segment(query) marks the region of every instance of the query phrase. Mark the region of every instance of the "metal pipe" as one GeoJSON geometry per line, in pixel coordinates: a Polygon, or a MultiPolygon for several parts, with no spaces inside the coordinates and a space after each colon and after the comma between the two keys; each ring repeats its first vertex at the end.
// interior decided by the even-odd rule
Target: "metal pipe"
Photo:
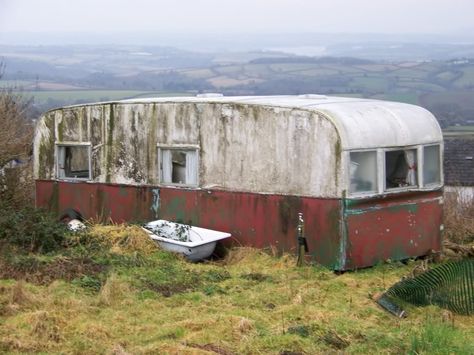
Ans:
{"type": "Polygon", "coordinates": [[[308,252],[308,248],[306,239],[305,235],[304,222],[303,215],[300,211],[300,213],[298,213],[297,236],[298,247],[297,254],[297,265],[298,267],[303,265],[304,261],[305,253],[308,252]]]}

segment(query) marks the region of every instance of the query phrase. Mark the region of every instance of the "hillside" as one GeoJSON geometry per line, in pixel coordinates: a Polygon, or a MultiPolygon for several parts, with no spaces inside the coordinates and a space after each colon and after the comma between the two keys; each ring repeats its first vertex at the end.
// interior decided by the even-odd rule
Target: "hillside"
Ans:
{"type": "Polygon", "coordinates": [[[3,244],[2,271],[0,286],[0,351],[11,353],[34,353],[181,354],[312,354],[342,351],[346,353],[448,353],[466,354],[474,352],[472,317],[454,315],[435,306],[417,308],[406,304],[407,318],[400,319],[383,310],[371,299],[371,295],[385,290],[403,276],[409,275],[419,262],[389,263],[372,268],[339,275],[314,265],[296,268],[294,256],[277,256],[268,251],[240,248],[231,250],[224,259],[194,264],[149,245],[136,227],[124,226],[109,227],[93,226],[88,235],[71,238],[66,249],[61,248],[47,253],[5,254],[8,249],[3,244]]]}
{"type": "Polygon", "coordinates": [[[226,95],[298,94],[313,93],[365,97],[406,102],[422,105],[434,113],[444,127],[459,125],[472,125],[474,118],[474,106],[472,98],[474,91],[474,59],[429,60],[370,60],[365,58],[325,56],[321,57],[301,56],[276,51],[220,52],[197,52],[166,47],[123,46],[107,47],[78,46],[74,47],[28,47],[0,46],[6,67],[0,86],[13,88],[33,97],[40,110],[68,104],[148,96],[193,95],[199,92],[221,92],[226,95]]]}

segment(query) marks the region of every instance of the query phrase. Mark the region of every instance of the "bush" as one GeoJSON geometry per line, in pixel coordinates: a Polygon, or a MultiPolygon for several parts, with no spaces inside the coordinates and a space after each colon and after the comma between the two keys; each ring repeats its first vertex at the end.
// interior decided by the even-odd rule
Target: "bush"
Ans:
{"type": "Polygon", "coordinates": [[[34,252],[47,253],[58,249],[62,247],[68,232],[66,226],[58,221],[53,215],[42,210],[31,207],[26,207],[20,210],[14,210],[11,206],[0,205],[0,241],[20,248],[27,252],[34,252]]]}
{"type": "Polygon", "coordinates": [[[474,200],[465,194],[464,195],[462,186],[445,192],[444,221],[446,239],[459,244],[464,244],[474,242],[474,200]]]}
{"type": "MultiPolygon", "coordinates": [[[[36,117],[36,113],[32,112],[31,99],[26,99],[23,95],[8,88],[0,88],[0,197],[0,201],[16,208],[22,208],[23,206],[32,205],[33,199],[33,184],[31,157],[32,149],[33,123],[31,118],[36,117]]],[[[5,66],[0,60],[0,80],[2,77],[5,66]]]]}

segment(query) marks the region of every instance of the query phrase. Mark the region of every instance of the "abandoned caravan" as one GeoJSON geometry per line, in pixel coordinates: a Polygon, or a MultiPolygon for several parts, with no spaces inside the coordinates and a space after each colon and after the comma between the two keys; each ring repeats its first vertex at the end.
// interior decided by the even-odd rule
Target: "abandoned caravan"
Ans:
{"type": "Polygon", "coordinates": [[[308,253],[314,261],[336,270],[354,269],[369,266],[386,259],[399,260],[423,255],[440,249],[442,227],[442,162],[443,142],[440,128],[434,116],[423,108],[407,104],[352,98],[331,97],[316,95],[252,97],[225,97],[217,95],[202,95],[195,97],[137,99],[63,107],[45,113],[38,122],[34,143],[34,170],[36,181],[36,204],[60,215],[71,208],[84,217],[117,221],[147,221],[159,218],[232,233],[235,244],[264,248],[272,245],[282,251],[294,251],[297,245],[296,230],[299,212],[304,214],[308,253]]]}

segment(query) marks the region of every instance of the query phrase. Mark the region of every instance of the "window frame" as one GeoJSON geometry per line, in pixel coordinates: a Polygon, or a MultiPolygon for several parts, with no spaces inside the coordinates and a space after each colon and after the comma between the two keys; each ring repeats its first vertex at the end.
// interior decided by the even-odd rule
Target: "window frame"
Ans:
{"type": "Polygon", "coordinates": [[[92,146],[91,142],[55,142],[55,176],[56,180],[79,181],[92,181],[92,146]],[[88,150],[88,167],[89,175],[87,178],[79,177],[59,177],[59,147],[86,147],[88,150]]]}
{"type": "Polygon", "coordinates": [[[444,183],[444,174],[442,157],[443,157],[442,153],[442,149],[443,149],[442,143],[435,143],[431,144],[428,144],[422,145],[421,149],[422,153],[422,161],[423,165],[421,171],[421,179],[422,187],[428,189],[430,189],[434,187],[442,186],[444,183]],[[433,147],[431,146],[437,146],[438,148],[438,152],[439,174],[439,182],[429,183],[425,185],[424,180],[424,172],[425,152],[425,148],[429,147],[433,147]]]}
{"type": "Polygon", "coordinates": [[[157,174],[158,175],[157,180],[160,185],[178,187],[190,188],[194,188],[199,187],[200,154],[200,146],[193,144],[157,144],[158,165],[157,174]],[[197,169],[196,174],[196,183],[194,184],[166,182],[163,181],[163,175],[162,152],[164,150],[192,151],[194,151],[196,155],[196,165],[197,169]]]}
{"type": "Polygon", "coordinates": [[[432,190],[440,188],[444,185],[443,158],[443,141],[423,144],[392,147],[386,147],[348,150],[345,151],[346,161],[346,187],[347,195],[353,198],[361,198],[380,195],[413,191],[417,191],[432,190]],[[386,182],[386,152],[399,150],[416,150],[417,167],[416,171],[417,181],[417,185],[412,185],[387,189],[386,182]],[[376,151],[377,187],[377,192],[350,192],[350,186],[351,182],[350,169],[351,160],[350,153],[367,152],[376,151]],[[424,148],[431,146],[439,146],[439,162],[440,166],[439,175],[439,182],[425,185],[423,180],[424,156],[424,148]]]}
{"type": "Polygon", "coordinates": [[[347,155],[348,159],[348,191],[351,196],[369,196],[373,195],[378,194],[380,190],[379,167],[380,163],[379,160],[379,156],[378,149],[357,149],[355,150],[350,150],[347,155]],[[374,152],[375,156],[376,182],[376,189],[372,191],[358,191],[352,192],[350,191],[351,179],[350,169],[351,159],[351,153],[366,153],[368,152],[374,152]]]}
{"type": "Polygon", "coordinates": [[[385,193],[396,192],[400,192],[420,189],[422,187],[420,177],[420,167],[422,163],[420,159],[420,149],[422,145],[416,145],[414,146],[412,145],[410,146],[383,148],[381,150],[383,153],[383,169],[382,173],[383,185],[383,192],[385,193]],[[387,188],[387,182],[386,159],[386,153],[396,151],[404,151],[406,150],[415,150],[416,156],[416,175],[417,183],[414,185],[410,185],[399,187],[387,188]]]}

